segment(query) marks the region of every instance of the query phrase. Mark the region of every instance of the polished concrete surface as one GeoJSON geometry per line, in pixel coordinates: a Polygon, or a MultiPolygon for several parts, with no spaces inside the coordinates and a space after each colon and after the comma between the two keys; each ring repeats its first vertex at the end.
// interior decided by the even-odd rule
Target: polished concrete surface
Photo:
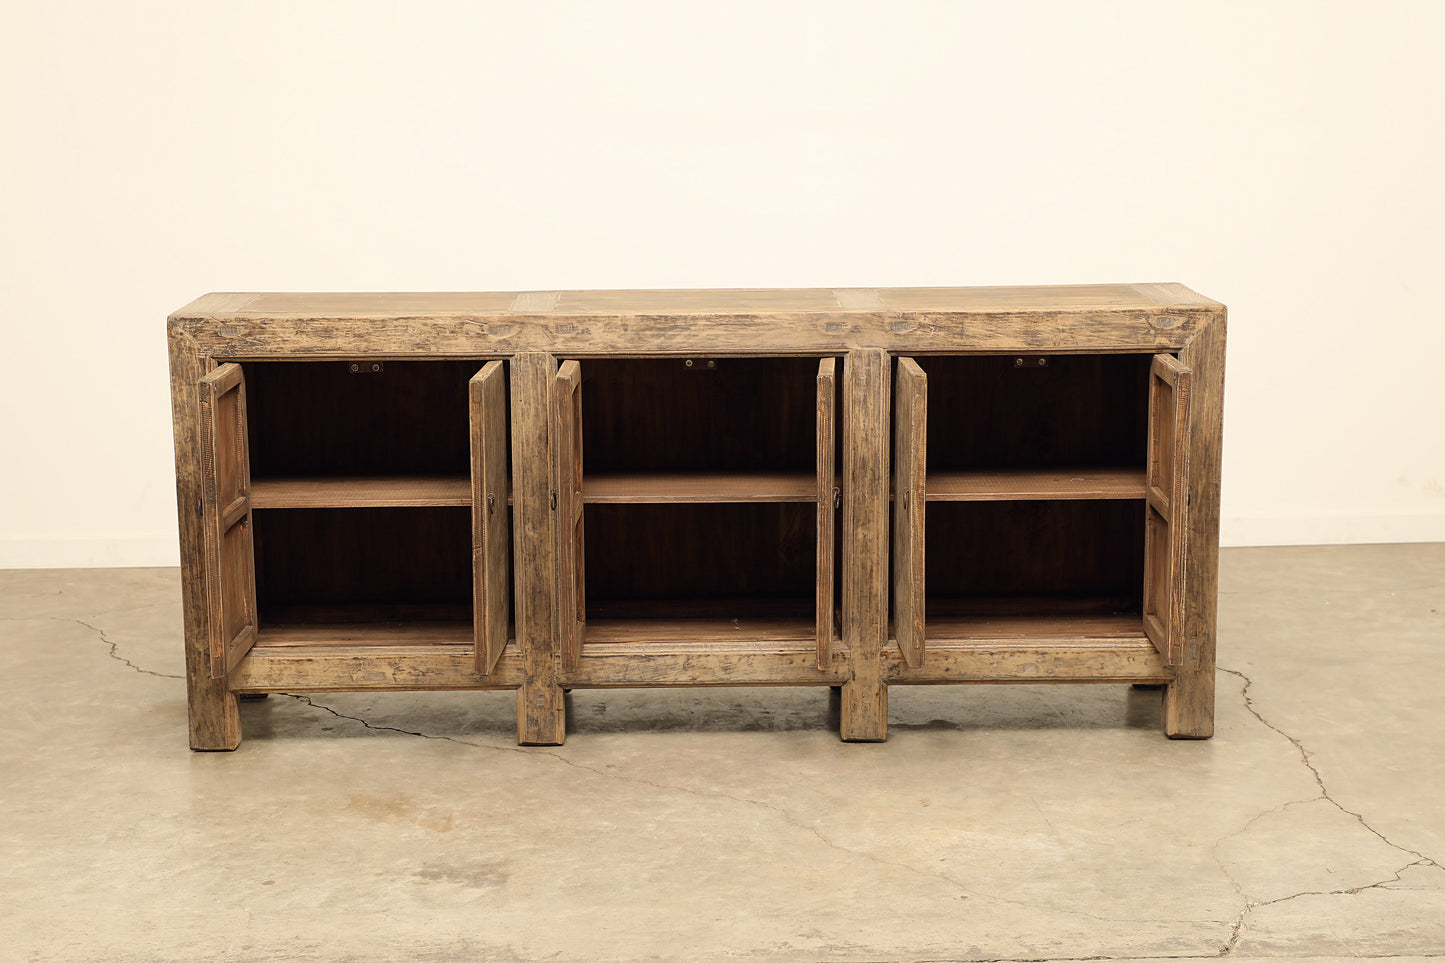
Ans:
{"type": "Polygon", "coordinates": [[[842,745],[829,719],[826,689],[575,691],[565,747],[516,748],[510,693],[280,695],[242,706],[245,740],[234,754],[187,751],[175,570],[0,571],[0,675],[6,716],[0,747],[0,960],[989,960],[1384,957],[1445,956],[1445,608],[1445,545],[1226,550],[1222,565],[1218,734],[1211,742],[1169,742],[1158,733],[1159,695],[1122,686],[896,687],[890,693],[890,739],[883,744],[842,745]]]}

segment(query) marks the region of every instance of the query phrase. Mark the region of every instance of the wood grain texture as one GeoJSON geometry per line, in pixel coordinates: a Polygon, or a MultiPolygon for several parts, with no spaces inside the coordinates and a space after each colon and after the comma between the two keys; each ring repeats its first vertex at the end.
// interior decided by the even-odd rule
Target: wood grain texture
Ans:
{"type": "Polygon", "coordinates": [[[563,686],[790,684],[839,686],[843,738],[872,741],[886,737],[887,684],[1048,681],[1166,683],[1164,729],[1172,737],[1204,738],[1212,732],[1224,307],[1174,283],[1039,288],[517,292],[479,294],[209,295],[170,320],[192,746],[231,749],[240,738],[233,692],[517,687],[519,743],[560,744],[565,733],[563,686]],[[206,678],[204,560],[201,552],[198,382],[218,361],[242,364],[251,418],[251,502],[215,498],[223,526],[254,516],[258,642],[223,683],[206,678]],[[467,381],[496,360],[513,377],[509,424],[487,427],[482,438],[511,430],[514,641],[483,676],[471,630],[485,622],[472,536],[466,513],[500,486],[469,487],[475,426],[467,381]],[[909,475],[890,432],[890,354],[913,356],[929,381],[926,414],[926,534],[928,657],[914,666],[888,634],[891,585],[890,459],[909,475]],[[1152,356],[1177,352],[1192,374],[1191,409],[1177,420],[1172,473],[1189,484],[1182,497],[1148,499],[1145,473],[1153,467],[1147,404],[1152,356]],[[1166,567],[1165,583],[1186,576],[1171,608],[1180,665],[1172,670],[1148,639],[1144,604],[1146,500],[1181,519],[1183,566],[1166,567]],[[558,423],[558,356],[574,359],[570,441],[558,423]],[[828,419],[827,368],[843,356],[843,399],[828,419]],[[589,619],[574,651],[566,646],[564,619],[581,628],[589,619]],[[827,507],[834,489],[844,494],[841,522],[827,507]],[[1023,371],[1015,357],[1048,359],[1023,371]],[[558,591],[564,569],[575,592],[558,591]]]}
{"type": "Polygon", "coordinates": [[[817,665],[821,670],[830,664],[832,647],[835,636],[835,522],[840,491],[836,483],[837,366],[835,358],[824,358],[819,363],[817,378],[816,444],[816,471],[814,495],[816,499],[815,634],[817,665]]]}
{"type": "Polygon", "coordinates": [[[844,589],[842,634],[849,658],[849,677],[844,683],[842,696],[841,737],[849,741],[882,741],[887,735],[887,691],[881,675],[880,653],[887,634],[888,564],[889,545],[888,524],[890,357],[880,349],[861,349],[849,352],[844,365],[844,519],[842,536],[844,589]]]}
{"type": "Polygon", "coordinates": [[[385,362],[381,371],[372,373],[367,363],[355,374],[347,362],[260,361],[245,363],[251,432],[252,471],[256,477],[358,478],[404,476],[469,475],[468,383],[484,361],[409,360],[385,362]]]}
{"type": "Polygon", "coordinates": [[[204,353],[220,358],[488,358],[527,352],[549,352],[579,358],[602,356],[683,357],[702,351],[715,355],[837,355],[856,347],[873,346],[901,353],[1047,350],[1051,353],[1175,351],[1189,341],[1197,327],[1222,314],[1222,307],[1181,287],[1166,285],[1098,285],[1026,288],[953,288],[875,289],[884,307],[844,307],[830,289],[763,291],[621,291],[543,292],[549,297],[520,301],[527,314],[515,311],[519,293],[433,294],[261,294],[204,296],[172,315],[172,323],[188,333],[204,353]]]}
{"type": "Polygon", "coordinates": [[[240,742],[241,734],[237,702],[226,681],[210,677],[210,625],[206,597],[206,571],[202,501],[199,382],[208,370],[203,352],[185,332],[173,324],[168,330],[181,572],[183,626],[186,675],[189,746],[195,750],[233,750],[240,742]]]}
{"type": "Polygon", "coordinates": [[[473,501],[470,480],[466,475],[432,476],[408,476],[318,477],[284,477],[254,478],[252,482],[252,504],[254,509],[281,509],[445,506],[470,507],[473,501]]]}
{"type": "Polygon", "coordinates": [[[561,745],[565,738],[565,712],[562,688],[558,682],[560,654],[558,649],[556,569],[558,527],[551,503],[554,481],[554,434],[552,409],[557,360],[546,353],[525,353],[513,359],[510,366],[514,559],[515,622],[521,669],[518,693],[518,742],[523,745],[561,745]]]}
{"type": "Polygon", "coordinates": [[[1138,500],[938,501],[929,505],[925,522],[928,549],[925,561],[928,611],[953,599],[1022,596],[1038,598],[1104,596],[1130,598],[1137,612],[1143,581],[1144,522],[1141,504],[1138,500]]]}
{"type": "Polygon", "coordinates": [[[1143,468],[1147,444],[1147,401],[1150,355],[1102,355],[1064,356],[933,356],[917,358],[929,382],[929,475],[955,471],[1074,470],[1092,467],[1143,468]],[[1042,357],[1046,366],[1017,364],[1042,357]]]}
{"type": "Polygon", "coordinates": [[[818,668],[812,638],[793,641],[764,641],[748,643],[709,643],[639,642],[631,645],[588,646],[577,669],[563,679],[569,687],[600,687],[734,685],[838,685],[846,679],[846,661],[836,654],[824,669],[818,668]]]}
{"type": "Polygon", "coordinates": [[[437,644],[474,645],[473,623],[469,621],[417,621],[369,622],[270,623],[259,632],[255,647],[331,646],[437,644]]]}
{"type": "Polygon", "coordinates": [[[578,361],[566,361],[558,367],[553,398],[555,450],[555,503],[558,531],[557,559],[558,629],[562,672],[574,670],[586,638],[586,600],[582,399],[582,375],[578,361]]]}
{"type": "Polygon", "coordinates": [[[1182,663],[1175,671],[1174,679],[1166,686],[1163,698],[1163,729],[1170,738],[1210,738],[1214,730],[1220,482],[1222,448],[1226,323],[1222,312],[1180,352],[1179,361],[1192,371],[1191,398],[1187,436],[1190,476],[1187,496],[1189,511],[1185,566],[1187,573],[1183,606],[1184,634],[1182,663]]]}
{"type": "Polygon", "coordinates": [[[406,642],[398,645],[364,644],[345,646],[339,644],[270,646],[254,647],[227,680],[234,694],[265,692],[303,692],[475,689],[498,689],[523,688],[524,666],[521,657],[505,654],[489,676],[477,672],[471,639],[467,638],[457,642],[406,642]]]}
{"type": "Polygon", "coordinates": [[[801,617],[760,616],[723,618],[610,618],[588,620],[588,645],[637,643],[641,642],[694,643],[762,642],[786,640],[806,640],[814,637],[813,619],[801,617]]]}
{"type": "Polygon", "coordinates": [[[1049,640],[991,640],[987,639],[943,641],[932,637],[926,664],[916,668],[908,666],[897,649],[891,646],[883,652],[885,680],[890,684],[1085,682],[1090,683],[1157,683],[1170,679],[1172,674],[1150,641],[1139,631],[1133,637],[1077,635],[1049,640]]]}
{"type": "Polygon", "coordinates": [[[894,468],[893,472],[892,587],[894,637],[906,663],[915,668],[923,663],[925,644],[925,494],[929,486],[927,471],[927,377],[913,358],[899,358],[893,413],[894,468]]]}
{"type": "Polygon", "coordinates": [[[343,607],[356,612],[374,607],[379,618],[386,618],[385,609],[429,605],[471,611],[473,598],[471,522],[469,508],[431,506],[257,511],[255,517],[258,599],[262,626],[276,618],[278,612],[296,607],[343,607]]]}
{"type": "Polygon", "coordinates": [[[199,380],[199,405],[202,505],[211,677],[220,678],[239,662],[256,638],[257,600],[245,381],[240,365],[225,363],[199,380]]]}
{"type": "Polygon", "coordinates": [[[970,501],[1143,499],[1145,495],[1145,476],[1142,469],[1081,467],[1070,469],[1014,469],[929,472],[926,499],[930,501],[970,501]]]}
{"type": "Polygon", "coordinates": [[[507,473],[508,421],[505,369],[502,361],[493,361],[484,366],[469,382],[471,471],[470,505],[472,512],[473,613],[477,670],[488,675],[504,650],[509,636],[510,602],[510,534],[507,473]]]}
{"type": "Polygon", "coordinates": [[[588,473],[582,497],[585,503],[640,504],[738,503],[759,502],[814,502],[818,496],[817,479],[813,474],[804,472],[637,472],[604,474],[588,473]]]}
{"type": "Polygon", "coordinates": [[[523,292],[279,293],[207,294],[174,313],[174,318],[263,316],[300,320],[318,317],[384,319],[465,316],[513,311],[564,315],[703,316],[765,312],[804,312],[837,309],[871,312],[879,310],[985,314],[1018,312],[1089,313],[1103,308],[1126,311],[1156,308],[1223,307],[1177,283],[1075,285],[819,289],[636,289],[523,292]],[[854,308],[839,302],[856,301],[854,308]]]}
{"type": "Polygon", "coordinates": [[[1188,435],[1191,371],[1170,355],[1157,355],[1153,361],[1148,409],[1150,426],[1145,533],[1145,577],[1142,602],[1145,629],[1170,666],[1180,665],[1183,655],[1183,611],[1187,558],[1189,457],[1188,435]]]}

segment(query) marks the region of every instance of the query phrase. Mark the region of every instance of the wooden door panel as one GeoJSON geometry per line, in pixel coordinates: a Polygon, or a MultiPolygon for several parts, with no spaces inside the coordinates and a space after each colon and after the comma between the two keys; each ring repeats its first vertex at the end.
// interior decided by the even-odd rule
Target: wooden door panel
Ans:
{"type": "Polygon", "coordinates": [[[825,358],[820,361],[817,378],[817,496],[816,630],[817,665],[820,670],[828,668],[831,657],[832,642],[835,635],[834,583],[835,530],[837,496],[835,462],[836,456],[836,415],[837,401],[836,358],[825,358]]]}
{"type": "Polygon", "coordinates": [[[1146,632],[1168,664],[1176,667],[1182,660],[1184,629],[1183,623],[1189,503],[1189,464],[1188,435],[1191,371],[1172,356],[1162,354],[1155,356],[1150,374],[1145,547],[1145,580],[1143,590],[1143,618],[1146,632]]]}
{"type": "Polygon", "coordinates": [[[585,560],[584,556],[581,376],[579,363],[573,359],[560,365],[554,383],[553,412],[556,441],[555,453],[557,486],[555,491],[558,551],[558,626],[564,671],[575,671],[579,664],[585,633],[585,560]]]}
{"type": "Polygon", "coordinates": [[[895,636],[905,661],[911,668],[923,665],[925,628],[924,527],[926,473],[927,376],[912,358],[899,358],[895,391],[894,427],[893,570],[893,608],[895,636]]]}
{"type": "Polygon", "coordinates": [[[476,668],[481,675],[491,673],[507,644],[510,613],[510,579],[509,564],[510,522],[507,493],[507,401],[504,363],[499,360],[488,363],[469,381],[470,432],[473,538],[473,608],[476,668]]]}
{"type": "Polygon", "coordinates": [[[244,374],[240,366],[230,362],[217,368],[199,380],[203,541],[205,548],[205,574],[211,678],[222,678],[243,658],[256,639],[256,588],[244,374]]]}

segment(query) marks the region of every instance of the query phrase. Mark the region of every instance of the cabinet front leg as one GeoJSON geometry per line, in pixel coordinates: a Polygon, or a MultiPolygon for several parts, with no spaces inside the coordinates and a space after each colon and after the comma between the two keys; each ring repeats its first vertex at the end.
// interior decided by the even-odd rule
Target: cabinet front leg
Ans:
{"type": "Polygon", "coordinates": [[[887,637],[887,604],[889,569],[889,536],[888,517],[890,358],[882,349],[870,348],[849,352],[844,365],[844,428],[843,629],[852,677],[843,686],[840,734],[845,741],[883,741],[887,734],[887,689],[882,679],[882,649],[887,637]]]}
{"type": "Polygon", "coordinates": [[[563,745],[565,738],[565,695],[562,686],[542,683],[527,683],[520,687],[517,694],[518,718],[518,744],[537,746],[563,745]]]}
{"type": "Polygon", "coordinates": [[[557,367],[556,359],[541,353],[522,353],[509,362],[511,387],[514,557],[516,561],[515,608],[517,639],[522,657],[524,679],[518,690],[518,743],[524,745],[561,745],[565,740],[565,693],[559,682],[560,645],[557,628],[557,538],[551,396],[557,367]]]}
{"type": "Polygon", "coordinates": [[[1215,675],[1213,660],[1207,666],[1191,669],[1180,667],[1174,680],[1164,688],[1162,721],[1164,733],[1171,739],[1208,739],[1214,735],[1215,675]]]}
{"type": "Polygon", "coordinates": [[[228,751],[236,749],[240,742],[241,732],[237,698],[226,686],[226,680],[212,680],[205,674],[189,673],[188,682],[188,713],[190,749],[200,751],[228,751]]]}
{"type": "Polygon", "coordinates": [[[843,740],[853,742],[880,742],[885,740],[887,735],[887,685],[876,679],[866,681],[855,679],[844,684],[842,696],[840,734],[843,740]]]}

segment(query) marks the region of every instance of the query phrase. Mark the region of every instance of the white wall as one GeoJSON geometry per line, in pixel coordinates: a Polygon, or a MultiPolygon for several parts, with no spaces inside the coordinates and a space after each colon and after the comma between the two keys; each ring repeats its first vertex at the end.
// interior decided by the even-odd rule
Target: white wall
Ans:
{"type": "Polygon", "coordinates": [[[0,32],[0,226],[0,566],[172,564],[176,561],[164,315],[207,290],[462,290],[600,287],[972,284],[1181,280],[1231,308],[1224,492],[1226,544],[1445,539],[1445,461],[1437,371],[1445,350],[1436,283],[1445,264],[1441,162],[1445,3],[1399,2],[784,3],[54,2],[8,5],[0,32]]]}

